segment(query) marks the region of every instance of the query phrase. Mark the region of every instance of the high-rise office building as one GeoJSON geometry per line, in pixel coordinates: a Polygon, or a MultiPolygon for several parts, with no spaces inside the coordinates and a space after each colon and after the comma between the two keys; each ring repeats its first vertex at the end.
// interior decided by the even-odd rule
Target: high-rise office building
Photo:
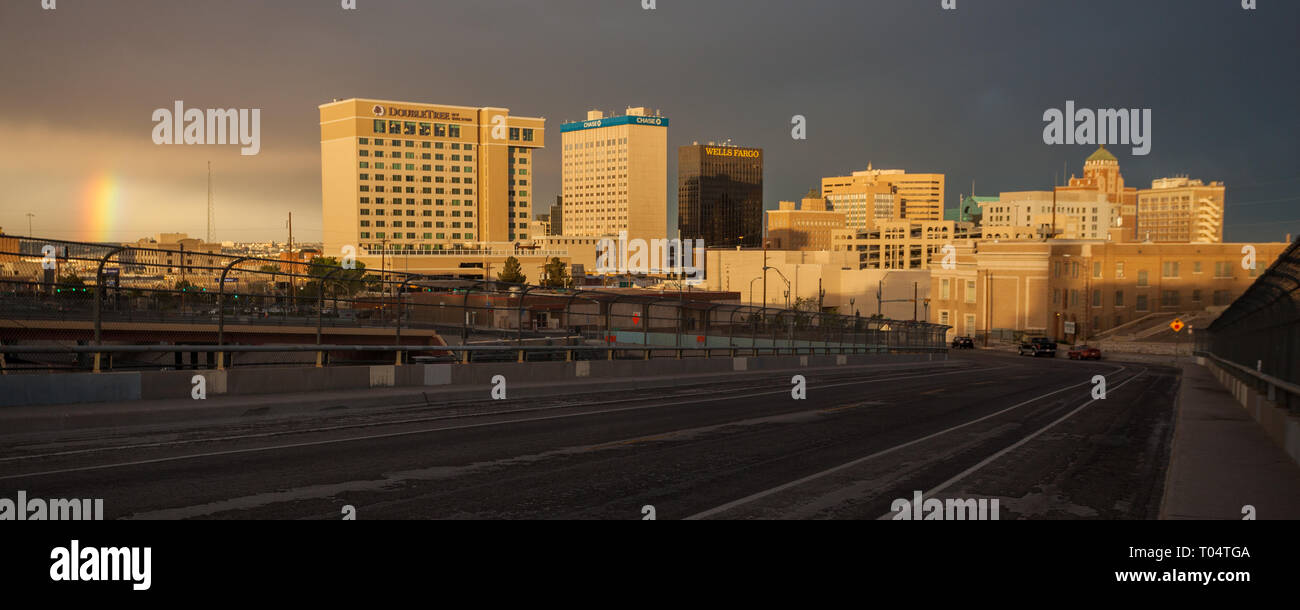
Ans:
{"type": "Polygon", "coordinates": [[[335,256],[343,246],[356,246],[358,254],[377,254],[384,250],[414,256],[469,245],[528,239],[533,171],[532,151],[543,147],[545,119],[511,116],[506,108],[452,106],[356,98],[320,105],[322,175],[323,229],[326,252],[335,256]]]}
{"type": "Polygon", "coordinates": [[[550,230],[549,235],[563,235],[563,197],[557,194],[555,202],[549,210],[549,226],[550,230]]]}
{"type": "Polygon", "coordinates": [[[822,179],[822,193],[833,210],[845,212],[848,229],[859,230],[874,229],[877,222],[890,220],[943,221],[944,182],[946,175],[937,173],[912,174],[902,170],[875,170],[869,165],[867,170],[853,172],[851,176],[827,177],[822,179]]]}
{"type": "Polygon", "coordinates": [[[712,144],[694,144],[680,147],[678,153],[678,228],[682,239],[702,239],[710,247],[757,247],[762,245],[763,221],[763,150],[712,144]]]}
{"type": "Polygon", "coordinates": [[[1151,189],[1140,189],[1137,194],[1137,228],[1135,238],[1142,241],[1216,243],[1222,242],[1223,230],[1225,186],[1222,182],[1205,183],[1185,177],[1154,179],[1151,189]]]}
{"type": "Polygon", "coordinates": [[[626,231],[629,239],[667,239],[667,131],[669,119],[649,112],[644,108],[628,108],[625,115],[606,117],[601,111],[590,111],[586,121],[562,124],[563,164],[562,171],[563,221],[564,234],[574,236],[615,236],[626,231]]]}

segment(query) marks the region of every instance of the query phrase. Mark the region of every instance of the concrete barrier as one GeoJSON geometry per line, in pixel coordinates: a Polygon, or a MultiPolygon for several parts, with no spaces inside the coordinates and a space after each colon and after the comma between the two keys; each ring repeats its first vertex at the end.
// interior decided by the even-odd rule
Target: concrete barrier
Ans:
{"type": "Polygon", "coordinates": [[[1286,408],[1271,400],[1252,385],[1241,380],[1228,369],[1216,362],[1203,357],[1197,357],[1197,363],[1207,368],[1242,407],[1261,426],[1268,437],[1288,454],[1296,463],[1300,465],[1300,418],[1290,413],[1286,408]]]}
{"type": "Polygon", "coordinates": [[[386,388],[490,385],[494,375],[504,375],[510,383],[560,383],[567,379],[635,378],[672,377],[691,375],[914,362],[920,364],[946,359],[946,354],[823,354],[745,357],[633,360],[598,360],[565,362],[489,363],[311,367],[241,368],[237,369],[19,375],[0,376],[0,407],[190,398],[196,375],[205,379],[207,396],[245,396],[386,388]]]}

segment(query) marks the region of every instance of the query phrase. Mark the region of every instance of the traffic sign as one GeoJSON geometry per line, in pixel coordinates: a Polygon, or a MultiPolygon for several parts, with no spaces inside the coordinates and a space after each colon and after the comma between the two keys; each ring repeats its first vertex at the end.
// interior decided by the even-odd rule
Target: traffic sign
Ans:
{"type": "Polygon", "coordinates": [[[1176,333],[1180,332],[1185,326],[1184,322],[1180,319],[1174,319],[1170,324],[1170,328],[1176,333]]]}

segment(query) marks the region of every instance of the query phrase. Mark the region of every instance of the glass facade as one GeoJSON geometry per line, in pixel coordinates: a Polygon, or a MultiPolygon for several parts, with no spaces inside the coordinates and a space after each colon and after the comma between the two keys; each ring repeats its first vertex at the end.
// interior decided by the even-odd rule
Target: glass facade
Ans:
{"type": "Polygon", "coordinates": [[[731,146],[691,145],[679,148],[678,224],[682,239],[703,239],[706,247],[760,247],[762,243],[763,219],[763,154],[761,149],[740,148],[731,146]]]}

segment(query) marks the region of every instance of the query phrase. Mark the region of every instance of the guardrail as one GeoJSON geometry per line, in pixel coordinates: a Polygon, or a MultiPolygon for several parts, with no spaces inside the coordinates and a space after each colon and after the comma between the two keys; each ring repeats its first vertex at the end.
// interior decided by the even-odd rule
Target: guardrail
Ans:
{"type": "MultiPolygon", "coordinates": [[[[315,354],[315,367],[327,366],[330,362],[329,354],[395,354],[394,364],[438,362],[468,363],[485,359],[500,362],[503,355],[517,362],[544,360],[639,359],[650,360],[657,354],[668,353],[677,359],[696,357],[711,358],[721,352],[727,357],[775,355],[834,355],[900,353],[947,353],[947,347],[927,347],[851,344],[816,346],[784,346],[780,345],[718,348],[686,348],[630,345],[604,346],[566,344],[562,345],[482,346],[467,345],[414,347],[409,345],[255,345],[235,346],[189,345],[41,346],[0,346],[0,355],[19,354],[60,354],[91,355],[100,360],[98,372],[113,370],[112,354],[212,354],[217,356],[214,362],[200,363],[194,358],[188,365],[178,356],[176,365],[164,368],[224,370],[233,364],[232,356],[239,354],[315,354]]],[[[306,361],[299,364],[311,365],[306,361]]]]}

